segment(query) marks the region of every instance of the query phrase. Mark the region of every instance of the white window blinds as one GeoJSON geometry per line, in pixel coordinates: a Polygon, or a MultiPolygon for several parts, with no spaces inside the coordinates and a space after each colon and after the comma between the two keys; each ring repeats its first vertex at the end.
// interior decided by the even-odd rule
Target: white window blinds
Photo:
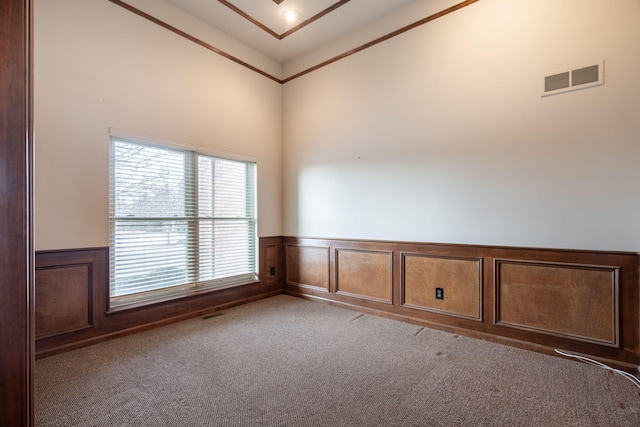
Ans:
{"type": "Polygon", "coordinates": [[[202,288],[227,286],[256,280],[256,193],[255,163],[218,158],[195,152],[112,138],[110,206],[110,286],[111,306],[193,291],[198,291],[202,288]]]}

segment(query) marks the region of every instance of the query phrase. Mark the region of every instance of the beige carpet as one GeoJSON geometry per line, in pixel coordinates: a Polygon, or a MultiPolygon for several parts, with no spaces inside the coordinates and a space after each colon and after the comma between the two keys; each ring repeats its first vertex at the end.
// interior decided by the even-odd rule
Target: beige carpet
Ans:
{"type": "Polygon", "coordinates": [[[640,426],[640,395],[630,381],[604,370],[573,361],[490,343],[283,295],[224,311],[222,315],[206,319],[198,318],[36,361],[35,378],[35,405],[37,426],[640,426]]]}

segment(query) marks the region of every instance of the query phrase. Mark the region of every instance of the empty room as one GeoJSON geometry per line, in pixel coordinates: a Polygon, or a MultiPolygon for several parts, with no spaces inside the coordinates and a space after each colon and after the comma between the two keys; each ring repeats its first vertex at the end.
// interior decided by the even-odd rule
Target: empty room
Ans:
{"type": "Polygon", "coordinates": [[[640,0],[10,0],[2,9],[2,146],[0,150],[1,259],[2,419],[9,425],[77,426],[106,425],[333,425],[640,425],[640,226],[640,78],[640,0]]]}

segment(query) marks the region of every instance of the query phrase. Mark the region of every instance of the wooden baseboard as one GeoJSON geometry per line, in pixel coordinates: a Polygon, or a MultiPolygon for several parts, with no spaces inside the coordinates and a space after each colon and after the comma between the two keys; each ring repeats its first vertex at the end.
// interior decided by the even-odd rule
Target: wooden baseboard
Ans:
{"type": "Polygon", "coordinates": [[[108,307],[109,291],[109,256],[107,247],[40,251],[36,253],[35,294],[35,328],[36,332],[35,357],[40,358],[133,333],[279,294],[282,290],[281,279],[284,269],[282,261],[279,257],[281,237],[259,238],[261,260],[259,277],[268,279],[234,287],[209,291],[124,310],[110,312],[108,307]]]}
{"type": "Polygon", "coordinates": [[[550,354],[555,348],[584,355],[626,370],[637,371],[640,364],[640,259],[638,253],[379,241],[285,237],[275,236],[260,239],[260,282],[107,314],[108,286],[108,248],[40,252],[36,254],[36,295],[44,296],[36,299],[36,356],[41,357],[263,298],[283,292],[399,320],[550,354]]]}
{"type": "Polygon", "coordinates": [[[551,354],[556,348],[584,355],[614,366],[636,372],[640,363],[640,336],[639,257],[637,253],[449,244],[288,237],[283,237],[282,244],[285,260],[284,289],[287,294],[318,300],[382,316],[551,354]]]}
{"type": "MultiPolygon", "coordinates": [[[[546,354],[554,356],[558,356],[554,348],[534,343],[468,329],[430,321],[420,320],[413,317],[389,312],[376,309],[367,308],[360,305],[331,299],[324,297],[288,290],[284,290],[284,294],[301,298],[320,302],[331,305],[382,317],[390,319],[414,324],[428,328],[439,330],[472,338],[484,340],[514,347],[546,354]]],[[[579,355],[592,358],[611,367],[640,375],[640,366],[636,364],[621,362],[617,360],[604,357],[595,356],[587,354],[577,353],[579,355]]]]}
{"type": "Polygon", "coordinates": [[[282,290],[276,290],[257,295],[204,309],[186,313],[167,318],[146,323],[108,333],[100,334],[83,339],[76,339],[56,346],[52,346],[41,348],[36,354],[36,359],[42,358],[62,353],[117,338],[149,330],[155,328],[197,317],[205,316],[237,306],[267,298],[281,294],[282,290]]]}

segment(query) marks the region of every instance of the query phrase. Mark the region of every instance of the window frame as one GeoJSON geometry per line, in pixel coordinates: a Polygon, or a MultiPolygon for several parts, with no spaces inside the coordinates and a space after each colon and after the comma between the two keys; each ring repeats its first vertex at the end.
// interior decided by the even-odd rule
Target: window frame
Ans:
{"type": "Polygon", "coordinates": [[[110,129],[109,187],[109,270],[108,311],[115,311],[194,295],[258,282],[259,258],[257,200],[257,161],[252,157],[227,153],[222,154],[208,147],[182,144],[153,137],[148,137],[110,129]],[[146,291],[114,296],[116,261],[115,237],[117,223],[131,221],[166,222],[183,220],[188,222],[186,254],[195,248],[195,255],[186,255],[188,260],[187,267],[189,281],[185,283],[146,291]],[[191,191],[192,197],[185,197],[185,212],[183,217],[176,218],[146,217],[133,218],[116,216],[115,190],[116,186],[116,158],[115,149],[117,141],[181,153],[185,155],[184,188],[185,193],[191,191]],[[198,200],[199,162],[200,156],[217,160],[243,163],[247,165],[245,172],[245,190],[247,194],[244,201],[245,217],[219,218],[201,216],[198,211],[198,200]],[[248,271],[230,276],[205,280],[200,280],[199,274],[200,253],[199,232],[200,224],[206,220],[215,225],[217,221],[232,220],[247,222],[248,238],[244,241],[248,248],[247,259],[248,271]],[[188,190],[189,185],[195,187],[188,190]]]}

